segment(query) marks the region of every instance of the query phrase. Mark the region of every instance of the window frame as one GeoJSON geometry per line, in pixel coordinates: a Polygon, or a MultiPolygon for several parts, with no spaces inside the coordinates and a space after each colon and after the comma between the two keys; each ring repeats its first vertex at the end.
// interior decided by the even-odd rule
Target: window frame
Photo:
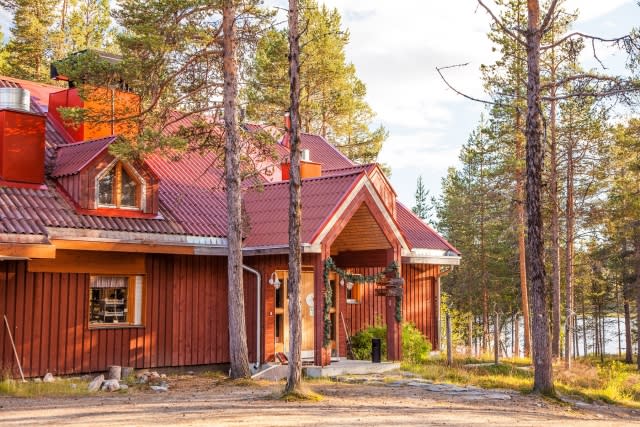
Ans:
{"type": "Polygon", "coordinates": [[[94,184],[95,192],[95,204],[97,208],[102,208],[119,209],[133,211],[144,211],[146,207],[146,183],[143,177],[129,164],[115,158],[106,168],[96,175],[94,184]],[[123,206],[121,189],[122,181],[122,174],[123,170],[132,180],[136,182],[135,201],[136,206],[123,206]],[[114,204],[106,204],[100,203],[100,182],[105,176],[111,172],[115,167],[115,178],[112,187],[112,191],[114,204]]]}
{"type": "MultiPolygon", "coordinates": [[[[364,283],[358,282],[352,282],[353,286],[351,290],[347,290],[345,282],[345,296],[346,304],[350,305],[354,305],[361,304],[363,298],[364,290],[364,283]],[[348,297],[351,296],[351,298],[348,297]]],[[[363,276],[360,274],[355,274],[355,276],[363,276]]]]}
{"type": "Polygon", "coordinates": [[[88,325],[89,329],[96,329],[141,328],[145,327],[145,301],[146,287],[144,275],[116,274],[90,274],[89,278],[88,297],[89,301],[88,308],[88,325]],[[91,281],[93,277],[127,277],[127,296],[125,304],[127,311],[126,322],[118,322],[114,323],[102,322],[91,322],[92,300],[92,290],[97,288],[91,287],[91,281]],[[138,317],[140,322],[135,322],[138,317]],[[138,284],[140,284],[140,288],[138,292],[138,284]]]}

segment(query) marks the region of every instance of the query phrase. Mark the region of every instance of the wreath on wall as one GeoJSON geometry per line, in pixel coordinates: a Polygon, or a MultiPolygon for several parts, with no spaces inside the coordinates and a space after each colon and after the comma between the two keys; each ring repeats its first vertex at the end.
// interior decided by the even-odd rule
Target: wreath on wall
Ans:
{"type": "MultiPolygon", "coordinates": [[[[332,258],[330,257],[325,260],[323,275],[325,289],[324,294],[324,326],[323,347],[329,346],[331,339],[332,322],[330,312],[333,302],[333,294],[329,280],[329,274],[333,272],[337,273],[343,280],[357,284],[361,284],[375,282],[379,281],[390,273],[394,273],[396,278],[400,277],[398,264],[394,261],[381,272],[373,275],[363,275],[350,273],[336,266],[332,258]]],[[[402,296],[396,297],[395,318],[397,322],[402,322],[402,296]]]]}

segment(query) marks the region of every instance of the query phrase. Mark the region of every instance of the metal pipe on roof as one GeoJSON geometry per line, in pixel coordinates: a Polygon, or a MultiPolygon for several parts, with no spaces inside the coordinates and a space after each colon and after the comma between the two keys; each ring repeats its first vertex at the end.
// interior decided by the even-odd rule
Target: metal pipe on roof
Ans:
{"type": "Polygon", "coordinates": [[[254,366],[256,369],[260,367],[260,354],[261,332],[261,312],[260,308],[261,304],[261,273],[257,270],[243,264],[242,268],[247,271],[254,274],[256,277],[257,292],[256,303],[256,312],[257,310],[256,318],[256,361],[254,366]]]}

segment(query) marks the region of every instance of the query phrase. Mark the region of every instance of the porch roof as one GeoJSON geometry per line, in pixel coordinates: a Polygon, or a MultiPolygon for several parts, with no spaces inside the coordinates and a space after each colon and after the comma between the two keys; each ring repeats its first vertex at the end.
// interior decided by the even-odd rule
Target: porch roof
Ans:
{"type": "MultiPolygon", "coordinates": [[[[247,236],[244,242],[244,247],[283,246],[288,245],[289,181],[282,181],[254,187],[247,192],[244,198],[244,207],[249,220],[247,236]]],[[[310,243],[314,235],[325,223],[327,219],[364,174],[360,171],[343,174],[303,180],[301,193],[302,211],[302,243],[310,243]]]]}

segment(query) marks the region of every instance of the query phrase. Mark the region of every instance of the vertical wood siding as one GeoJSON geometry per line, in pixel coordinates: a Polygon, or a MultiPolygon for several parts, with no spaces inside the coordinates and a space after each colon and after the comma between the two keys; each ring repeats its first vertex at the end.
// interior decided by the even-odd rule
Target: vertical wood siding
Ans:
{"type": "MultiPolygon", "coordinates": [[[[0,261],[0,315],[6,314],[13,333],[21,363],[27,376],[37,376],[45,373],[66,374],[101,371],[111,364],[141,368],[186,365],[228,363],[228,345],[226,257],[149,255],[147,259],[143,307],[143,327],[92,329],[88,328],[89,292],[89,274],[63,273],[28,273],[26,261],[0,261]]],[[[245,297],[250,359],[255,358],[255,315],[256,293],[250,286],[245,286],[245,297]]],[[[19,374],[3,320],[0,332],[0,370],[15,375],[19,374]]]]}
{"type": "MultiPolygon", "coordinates": [[[[424,265],[402,264],[401,273],[405,281],[402,306],[403,310],[403,321],[412,323],[431,341],[433,348],[437,347],[437,308],[435,303],[436,297],[436,280],[438,272],[438,265],[424,265]]],[[[357,304],[341,304],[347,328],[352,335],[369,326],[379,324],[386,325],[385,302],[385,297],[378,297],[374,295],[375,284],[368,283],[363,286],[362,300],[357,304]]],[[[384,267],[341,267],[348,269],[353,273],[365,275],[373,275],[382,271],[384,267]]],[[[346,356],[346,340],[343,334],[344,329],[341,323],[339,328],[340,336],[340,356],[346,356]]],[[[345,293],[345,289],[340,289],[341,294],[345,293]]],[[[341,299],[345,301],[345,294],[341,299]]]]}

